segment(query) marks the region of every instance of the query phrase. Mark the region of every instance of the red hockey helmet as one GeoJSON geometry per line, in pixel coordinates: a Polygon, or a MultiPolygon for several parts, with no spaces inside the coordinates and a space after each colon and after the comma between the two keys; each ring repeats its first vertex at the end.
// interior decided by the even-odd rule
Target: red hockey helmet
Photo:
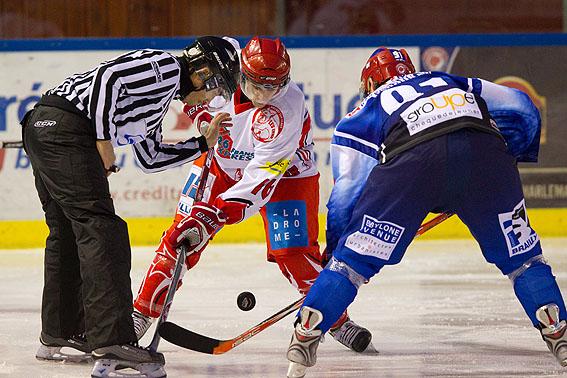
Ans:
{"type": "Polygon", "coordinates": [[[379,86],[391,78],[396,76],[400,76],[416,72],[414,65],[405,49],[391,49],[384,47],[380,47],[372,53],[362,70],[361,77],[361,84],[360,93],[362,98],[373,92],[379,86]]]}
{"type": "Polygon", "coordinates": [[[285,86],[290,80],[290,71],[291,65],[290,58],[283,43],[278,39],[272,39],[255,37],[250,40],[242,51],[241,56],[241,67],[243,76],[257,84],[270,88],[281,87],[285,86]]]}

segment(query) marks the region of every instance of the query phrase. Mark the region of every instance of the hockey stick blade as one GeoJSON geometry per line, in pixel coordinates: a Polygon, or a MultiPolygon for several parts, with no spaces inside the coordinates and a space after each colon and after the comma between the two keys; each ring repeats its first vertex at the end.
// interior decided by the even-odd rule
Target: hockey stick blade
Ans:
{"type": "Polygon", "coordinates": [[[233,349],[242,343],[300,308],[304,298],[300,299],[289,305],[273,315],[237,336],[231,339],[221,340],[198,334],[190,330],[184,328],[171,322],[164,322],[159,327],[159,333],[161,337],[171,343],[184,348],[203,353],[216,355],[225,353],[233,349]]]}
{"type": "Polygon", "coordinates": [[[218,348],[221,343],[226,342],[226,340],[219,340],[198,334],[190,330],[184,328],[172,322],[166,321],[159,326],[159,333],[161,337],[169,342],[181,347],[203,353],[214,354],[215,348],[218,348]]]}
{"type": "MultiPolygon", "coordinates": [[[[164,322],[159,325],[158,330],[159,335],[164,339],[173,344],[187,349],[203,353],[216,355],[225,353],[233,349],[242,343],[300,308],[303,302],[304,298],[300,299],[281,310],[250,329],[231,339],[224,340],[220,340],[196,333],[171,322],[164,322]]],[[[417,232],[415,236],[419,236],[451,217],[453,213],[442,213],[422,225],[417,232]]]]}

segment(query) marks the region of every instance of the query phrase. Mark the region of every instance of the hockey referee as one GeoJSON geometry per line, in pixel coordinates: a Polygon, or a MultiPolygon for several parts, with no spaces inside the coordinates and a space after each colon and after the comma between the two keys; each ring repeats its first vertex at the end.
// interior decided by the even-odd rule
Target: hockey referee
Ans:
{"type": "MultiPolygon", "coordinates": [[[[48,91],[22,121],[24,148],[31,162],[36,186],[49,230],[45,251],[41,343],[36,355],[37,359],[75,361],[91,358],[104,359],[107,367],[154,370],[154,376],[161,376],[164,360],[163,355],[137,347],[132,318],[132,299],[130,275],[131,255],[127,225],[115,212],[109,189],[107,176],[116,171],[114,147],[132,144],[137,161],[144,172],[155,172],[179,166],[194,160],[216,142],[220,124],[231,119],[227,113],[218,113],[203,136],[172,144],[162,143],[162,122],[172,99],[178,99],[190,105],[204,103],[220,107],[231,98],[237,87],[240,69],[236,41],[217,37],[200,37],[177,57],[163,51],[148,49],[132,51],[105,62],[88,71],[70,76],[58,86],[48,91]],[[63,352],[61,347],[72,347],[84,353],[70,355],[63,352]]],[[[93,371],[93,377],[107,374],[93,371]]]]}

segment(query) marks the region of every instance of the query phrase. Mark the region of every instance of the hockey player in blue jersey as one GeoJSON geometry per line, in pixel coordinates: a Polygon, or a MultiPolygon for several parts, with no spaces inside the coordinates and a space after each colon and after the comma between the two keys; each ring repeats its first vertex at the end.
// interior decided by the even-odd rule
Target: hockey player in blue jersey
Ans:
{"type": "Polygon", "coordinates": [[[364,97],[360,105],[340,121],[334,133],[331,146],[331,160],[335,184],[328,203],[327,251],[332,253],[332,258],[309,292],[299,313],[287,355],[290,362],[288,377],[304,377],[306,368],[315,365],[317,346],[322,336],[356,297],[358,288],[386,266],[399,263],[427,213],[449,212],[457,214],[478,242],[486,261],[493,264],[512,281],[515,293],[533,325],[538,328],[549,348],[563,366],[567,366],[566,308],[561,293],[549,266],[543,256],[538,234],[531,227],[527,216],[517,162],[536,162],[539,149],[540,116],[530,98],[523,92],[480,79],[460,77],[440,72],[416,72],[406,50],[379,48],[372,54],[362,71],[361,90],[364,97]]]}

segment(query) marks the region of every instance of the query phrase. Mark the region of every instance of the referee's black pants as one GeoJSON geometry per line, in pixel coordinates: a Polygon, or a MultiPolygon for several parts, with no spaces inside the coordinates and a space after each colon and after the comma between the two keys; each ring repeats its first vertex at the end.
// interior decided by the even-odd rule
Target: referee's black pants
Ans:
{"type": "Polygon", "coordinates": [[[132,318],[132,297],[130,276],[131,254],[127,225],[115,212],[104,168],[96,147],[96,135],[90,121],[84,117],[55,107],[39,105],[27,115],[23,123],[23,139],[25,148],[32,165],[36,186],[49,230],[45,251],[44,266],[44,284],[42,304],[42,333],[55,337],[66,337],[85,332],[89,343],[92,348],[135,341],[132,318]]]}

